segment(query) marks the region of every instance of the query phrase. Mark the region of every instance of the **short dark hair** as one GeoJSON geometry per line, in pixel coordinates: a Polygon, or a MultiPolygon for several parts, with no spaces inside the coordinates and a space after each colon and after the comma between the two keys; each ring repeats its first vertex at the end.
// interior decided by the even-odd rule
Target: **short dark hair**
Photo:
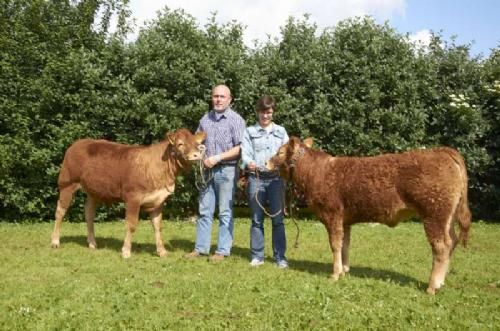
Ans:
{"type": "Polygon", "coordinates": [[[267,110],[271,108],[273,108],[274,111],[276,111],[276,103],[273,97],[269,95],[264,95],[260,98],[259,98],[256,104],[256,111],[258,111],[258,112],[267,110]]]}

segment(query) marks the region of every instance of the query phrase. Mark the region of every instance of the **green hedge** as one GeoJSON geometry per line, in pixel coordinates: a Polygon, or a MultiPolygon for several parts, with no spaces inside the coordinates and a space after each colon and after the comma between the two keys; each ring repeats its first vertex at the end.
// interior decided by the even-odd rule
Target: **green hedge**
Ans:
{"type": "MultiPolygon", "coordinates": [[[[126,43],[125,35],[129,31],[127,1],[107,0],[85,2],[8,0],[0,10],[0,219],[52,219],[57,199],[57,175],[65,150],[74,140],[84,137],[105,138],[124,143],[149,144],[162,138],[165,132],[182,126],[195,131],[199,119],[209,108],[210,87],[223,82],[233,90],[235,108],[250,123],[255,122],[254,103],[262,93],[272,93],[278,100],[277,122],[284,124],[290,134],[302,137],[313,136],[318,147],[337,155],[371,155],[439,145],[454,146],[465,155],[470,175],[471,201],[475,218],[499,219],[500,183],[499,131],[500,51],[497,47],[487,59],[471,57],[468,45],[458,45],[435,34],[429,49],[416,49],[388,24],[378,24],[368,17],[345,20],[330,29],[321,32],[307,19],[290,19],[282,28],[280,40],[269,40],[252,48],[245,47],[242,39],[243,27],[235,22],[223,25],[216,23],[214,16],[203,28],[187,13],[166,8],[140,32],[136,42],[126,43]],[[118,14],[120,18],[117,34],[108,33],[110,14],[118,14]],[[95,20],[99,11],[104,12],[99,21],[95,20]]],[[[197,197],[192,174],[179,179],[176,195],[167,203],[169,212],[185,215],[196,213],[197,197]]],[[[82,196],[78,195],[70,217],[82,219],[82,196]]],[[[100,217],[121,214],[121,206],[101,211],[100,217]]]]}

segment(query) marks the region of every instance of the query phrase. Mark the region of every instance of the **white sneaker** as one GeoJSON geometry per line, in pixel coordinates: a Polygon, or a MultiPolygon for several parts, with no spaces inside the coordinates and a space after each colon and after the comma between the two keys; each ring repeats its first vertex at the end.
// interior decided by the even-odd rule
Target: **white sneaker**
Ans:
{"type": "Polygon", "coordinates": [[[255,258],[250,262],[250,266],[255,267],[259,266],[264,264],[264,261],[256,258],[255,258]]]}
{"type": "Polygon", "coordinates": [[[281,260],[277,262],[277,267],[281,269],[286,269],[290,266],[288,266],[288,262],[285,260],[281,260]]]}

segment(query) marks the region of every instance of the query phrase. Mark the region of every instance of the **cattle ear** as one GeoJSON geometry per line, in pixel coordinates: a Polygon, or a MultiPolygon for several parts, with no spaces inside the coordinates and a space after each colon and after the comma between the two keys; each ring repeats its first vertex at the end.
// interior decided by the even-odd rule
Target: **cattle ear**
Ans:
{"type": "Polygon", "coordinates": [[[195,139],[198,144],[200,144],[205,140],[207,135],[206,132],[200,131],[202,132],[200,132],[195,135],[195,139]]]}
{"type": "Polygon", "coordinates": [[[171,144],[173,145],[175,140],[175,133],[173,132],[167,132],[165,135],[165,139],[171,144]]]}
{"type": "Polygon", "coordinates": [[[309,148],[311,148],[313,144],[313,138],[311,137],[304,139],[303,143],[309,148]]]}

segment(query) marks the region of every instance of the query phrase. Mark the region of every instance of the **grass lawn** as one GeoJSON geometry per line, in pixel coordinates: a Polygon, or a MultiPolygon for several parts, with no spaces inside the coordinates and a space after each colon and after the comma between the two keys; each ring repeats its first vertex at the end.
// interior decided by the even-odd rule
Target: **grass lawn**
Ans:
{"type": "Polygon", "coordinates": [[[134,237],[131,259],[123,260],[120,253],[125,230],[122,222],[96,223],[97,251],[87,249],[85,223],[63,223],[61,235],[61,249],[50,249],[50,239],[53,223],[0,223],[0,330],[186,330],[205,329],[264,330],[303,329],[326,330],[396,330],[419,329],[475,330],[500,329],[500,224],[473,223],[469,248],[457,247],[445,287],[434,297],[425,293],[431,266],[431,253],[421,223],[404,223],[393,229],[380,225],[361,224],[353,227],[351,246],[351,273],[336,283],[329,280],[332,267],[332,257],[324,227],[317,221],[300,221],[300,243],[298,248],[292,247],[296,231],[292,223],[287,223],[289,270],[277,269],[271,259],[271,230],[266,220],[266,253],[268,258],[263,266],[256,268],[249,267],[249,220],[237,219],[235,225],[235,240],[231,257],[218,264],[211,264],[204,258],[188,261],[182,259],[182,255],[194,247],[195,224],[187,222],[164,222],[163,235],[169,254],[166,258],[156,257],[152,226],[142,221],[134,237]]]}

